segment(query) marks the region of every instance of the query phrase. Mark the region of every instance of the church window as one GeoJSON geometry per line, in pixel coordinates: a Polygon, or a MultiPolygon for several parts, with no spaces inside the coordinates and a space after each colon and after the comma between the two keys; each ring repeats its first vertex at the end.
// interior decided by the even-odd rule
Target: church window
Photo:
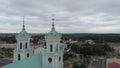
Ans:
{"type": "Polygon", "coordinates": [[[22,43],[20,43],[20,49],[22,49],[22,43]]]}
{"type": "Polygon", "coordinates": [[[26,41],[25,45],[27,50],[27,46],[28,46],[26,41]]]}
{"type": "Polygon", "coordinates": [[[46,49],[46,42],[44,42],[45,47],[46,49]]]}
{"type": "Polygon", "coordinates": [[[61,61],[61,57],[59,57],[59,61],[61,61]]]}
{"type": "Polygon", "coordinates": [[[27,53],[27,57],[29,57],[29,53],[27,53]]]}
{"type": "Polygon", "coordinates": [[[53,62],[52,61],[52,58],[48,58],[49,63],[53,62]]]}
{"type": "Polygon", "coordinates": [[[56,46],[56,51],[58,51],[58,43],[56,46]]]}
{"type": "Polygon", "coordinates": [[[46,47],[46,42],[44,44],[46,47]]]}
{"type": "Polygon", "coordinates": [[[50,52],[52,52],[53,51],[53,47],[51,43],[50,48],[50,52]]]}
{"type": "Polygon", "coordinates": [[[18,60],[22,59],[21,58],[19,53],[18,56],[18,60]]]}

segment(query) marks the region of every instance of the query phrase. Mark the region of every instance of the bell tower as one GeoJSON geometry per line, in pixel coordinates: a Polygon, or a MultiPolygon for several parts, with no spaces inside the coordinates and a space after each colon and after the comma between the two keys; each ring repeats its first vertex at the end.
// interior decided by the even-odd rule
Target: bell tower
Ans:
{"type": "Polygon", "coordinates": [[[30,34],[26,32],[24,21],[24,16],[23,19],[23,24],[22,29],[20,33],[16,35],[17,44],[15,48],[14,49],[14,61],[18,61],[23,59],[26,58],[27,58],[33,55],[33,49],[30,43],[31,35],[30,34]]]}
{"type": "Polygon", "coordinates": [[[52,26],[51,31],[46,34],[45,35],[46,46],[44,47],[46,48],[44,52],[42,52],[43,60],[42,59],[43,62],[43,66],[42,64],[43,67],[41,68],[49,68],[47,67],[52,68],[63,68],[63,49],[60,44],[61,36],[62,35],[55,30],[54,20],[54,16],[53,15],[52,22],[52,26]]]}

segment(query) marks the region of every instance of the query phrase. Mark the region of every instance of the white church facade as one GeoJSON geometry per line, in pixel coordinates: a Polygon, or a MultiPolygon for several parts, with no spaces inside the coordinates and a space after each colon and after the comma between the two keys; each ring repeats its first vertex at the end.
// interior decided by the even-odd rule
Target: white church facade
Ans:
{"type": "Polygon", "coordinates": [[[32,47],[30,42],[31,36],[29,33],[28,34],[25,28],[24,21],[23,19],[23,24],[22,29],[20,33],[16,35],[17,44],[15,48],[14,49],[13,59],[13,63],[7,65],[2,67],[3,68],[63,68],[63,63],[64,65],[63,60],[64,48],[63,44],[62,46],[60,42],[61,38],[61,34],[59,33],[55,30],[54,19],[52,21],[52,26],[51,31],[45,34],[45,43],[44,45],[39,47],[35,49],[32,47]]]}
{"type": "Polygon", "coordinates": [[[14,61],[18,61],[33,55],[33,49],[31,45],[30,44],[31,35],[30,34],[26,32],[24,23],[23,22],[23,27],[21,31],[18,35],[16,35],[17,44],[15,48],[14,49],[14,53],[13,51],[14,55],[13,53],[13,59],[14,61]]]}

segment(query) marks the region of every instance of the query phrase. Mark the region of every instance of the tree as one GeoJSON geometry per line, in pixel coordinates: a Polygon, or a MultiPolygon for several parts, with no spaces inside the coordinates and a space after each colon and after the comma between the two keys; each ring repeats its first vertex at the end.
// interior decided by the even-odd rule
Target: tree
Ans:
{"type": "Polygon", "coordinates": [[[75,62],[74,64],[73,62],[72,68],[81,68],[81,65],[79,63],[75,62]]]}
{"type": "Polygon", "coordinates": [[[80,46],[76,44],[72,44],[71,49],[71,51],[75,52],[73,53],[78,53],[79,55],[80,51],[80,46]]]}
{"type": "Polygon", "coordinates": [[[97,44],[91,45],[87,43],[85,44],[80,45],[74,44],[71,46],[71,51],[78,54],[82,54],[84,57],[88,55],[98,56],[103,55],[104,55],[108,52],[110,52],[114,51],[113,48],[112,49],[109,45],[105,44],[97,44]]]}

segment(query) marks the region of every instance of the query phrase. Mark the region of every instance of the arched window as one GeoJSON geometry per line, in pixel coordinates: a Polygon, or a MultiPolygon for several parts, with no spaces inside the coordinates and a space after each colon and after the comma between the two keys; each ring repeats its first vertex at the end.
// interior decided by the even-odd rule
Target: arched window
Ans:
{"type": "Polygon", "coordinates": [[[56,51],[58,51],[58,43],[56,46],[56,51]]]}
{"type": "Polygon", "coordinates": [[[50,48],[50,52],[52,52],[53,51],[53,47],[51,43],[50,48]]]}
{"type": "Polygon", "coordinates": [[[46,49],[46,42],[44,42],[45,47],[46,49]]]}
{"type": "Polygon", "coordinates": [[[19,53],[18,56],[18,60],[22,59],[21,58],[19,53]]]}
{"type": "Polygon", "coordinates": [[[22,43],[20,43],[20,49],[22,49],[22,43]]]}
{"type": "Polygon", "coordinates": [[[46,46],[46,42],[44,42],[45,47],[46,46]]]}
{"type": "Polygon", "coordinates": [[[48,58],[49,63],[53,62],[52,61],[52,58],[48,58]]]}
{"type": "Polygon", "coordinates": [[[26,41],[25,46],[27,50],[27,46],[28,46],[26,41]]]}
{"type": "Polygon", "coordinates": [[[61,61],[61,57],[59,57],[59,61],[61,61]]]}
{"type": "Polygon", "coordinates": [[[27,57],[29,57],[29,53],[27,53],[27,57]]]}

